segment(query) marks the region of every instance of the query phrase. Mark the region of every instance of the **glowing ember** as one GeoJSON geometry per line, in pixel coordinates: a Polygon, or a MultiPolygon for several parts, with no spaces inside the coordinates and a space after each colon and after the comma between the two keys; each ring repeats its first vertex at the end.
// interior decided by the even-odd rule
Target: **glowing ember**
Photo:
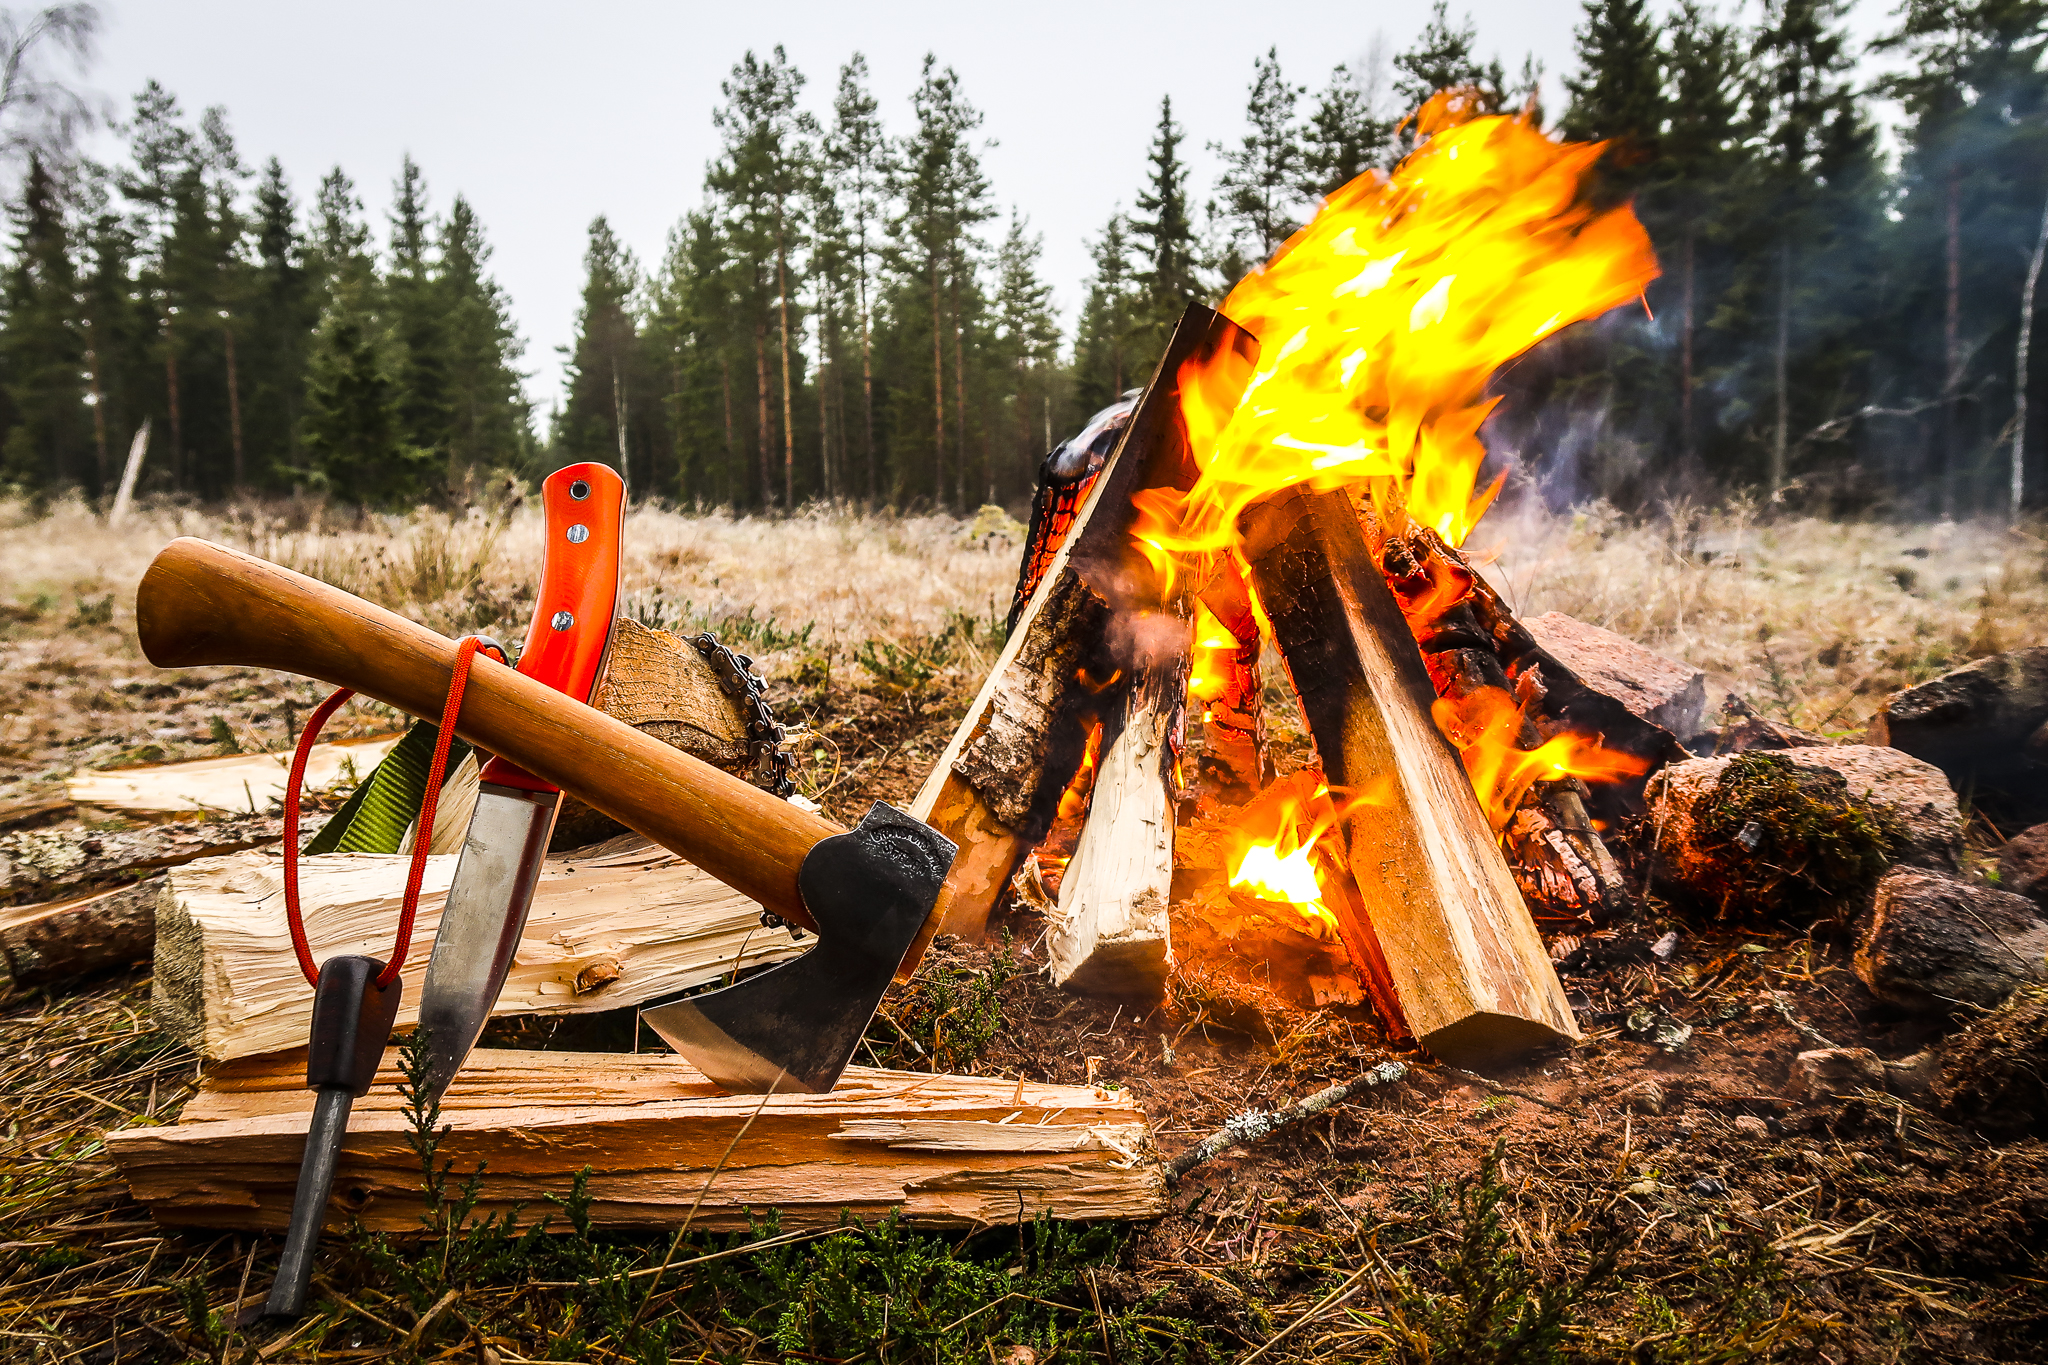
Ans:
{"type": "Polygon", "coordinates": [[[1244,809],[1232,834],[1235,846],[1229,858],[1229,885],[1260,901],[1288,905],[1300,915],[1304,932],[1334,941],[1339,939],[1337,920],[1329,908],[1322,878],[1331,874],[1333,860],[1319,843],[1335,830],[1350,801],[1340,805],[1315,771],[1302,771],[1269,786],[1244,809]]]}
{"type": "Polygon", "coordinates": [[[1247,385],[1243,360],[1230,351],[1182,366],[1182,410],[1201,475],[1191,493],[1142,493],[1139,541],[1182,562],[1233,547],[1237,515],[1254,500],[1296,483],[1369,495],[1389,519],[1405,513],[1461,544],[1499,486],[1474,494],[1485,452],[1477,430],[1496,402],[1483,391],[1497,369],[1556,331],[1638,296],[1657,272],[1648,236],[1627,206],[1598,209],[1584,194],[1603,145],[1556,142],[1523,116],[1474,117],[1471,92],[1447,91],[1434,96],[1415,116],[1426,141],[1388,177],[1372,171],[1334,192],[1314,219],[1232,291],[1220,310],[1260,338],[1260,354],[1247,385]]]}
{"type": "MultiPolygon", "coordinates": [[[[1223,696],[1228,689],[1239,644],[1232,634],[1206,605],[1197,601],[1194,628],[1194,641],[1188,690],[1190,702],[1205,705],[1223,696]]],[[[1202,720],[1210,719],[1204,710],[1202,720]]]]}

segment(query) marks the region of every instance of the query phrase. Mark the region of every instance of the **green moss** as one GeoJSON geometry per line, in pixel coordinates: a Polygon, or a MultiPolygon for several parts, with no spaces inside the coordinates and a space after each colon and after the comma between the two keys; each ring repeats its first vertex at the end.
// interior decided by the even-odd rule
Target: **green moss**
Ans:
{"type": "Polygon", "coordinates": [[[1794,917],[1837,913],[1875,884],[1907,837],[1903,822],[1888,809],[1850,792],[1846,778],[1830,770],[1801,766],[1781,754],[1749,751],[1734,757],[1698,818],[1701,849],[1726,871],[1721,898],[1723,911],[1738,908],[1794,917]]]}

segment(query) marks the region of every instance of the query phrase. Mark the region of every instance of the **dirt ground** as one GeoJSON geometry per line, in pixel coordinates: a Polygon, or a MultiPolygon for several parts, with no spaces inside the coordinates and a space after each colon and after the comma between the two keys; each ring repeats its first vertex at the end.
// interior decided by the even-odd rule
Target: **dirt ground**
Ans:
{"type": "MultiPolygon", "coordinates": [[[[275,1270],[278,1239],[159,1233],[123,1192],[98,1151],[102,1129],[172,1120],[196,1079],[195,1059],[150,1024],[147,970],[0,998],[0,1359],[56,1362],[373,1360],[937,1360],[1867,1361],[2048,1359],[2048,1149],[2034,1139],[1995,1144],[1887,1093],[1791,1099],[1790,1063],[1818,1037],[1901,1059],[1935,1037],[1872,999],[1850,969],[1843,917],[1808,923],[1722,921],[1654,899],[1606,964],[1565,975],[1585,1041],[1480,1077],[1387,1044],[1368,1011],[1247,987],[1256,964],[1190,957],[1160,1005],[1142,1011],[1065,995],[1043,977],[1042,926],[1026,906],[1007,910],[991,945],[940,944],[915,982],[892,993],[869,1040],[888,1064],[1130,1086],[1169,1155],[1250,1110],[1272,1110],[1394,1058],[1405,1077],[1190,1171],[1164,1219],[1136,1228],[924,1238],[887,1228],[715,1263],[654,1289],[628,1272],[662,1262],[667,1240],[562,1236],[540,1246],[422,1236],[441,1259],[359,1238],[333,1252],[314,1317],[292,1333],[240,1322],[275,1270]]],[[[1507,525],[1494,571],[1525,613],[1563,608],[1696,662],[1758,709],[1827,733],[1854,733],[1885,693],[1975,655],[2048,639],[2048,571],[2039,539],[2002,528],[1775,525],[1740,508],[1641,526],[1600,513],[1507,525]]],[[[27,817],[74,769],[281,747],[321,689],[243,669],[158,673],[138,656],[132,590],[149,556],[173,533],[211,534],[318,573],[442,628],[521,630],[520,559],[532,516],[516,506],[450,522],[324,523],[317,509],[251,509],[223,518],[161,508],[115,541],[66,508],[0,529],[0,834],[114,827],[104,814],[62,808],[27,817]]],[[[782,715],[802,721],[803,786],[837,819],[912,795],[997,649],[1016,548],[996,524],[822,516],[778,524],[646,513],[629,527],[628,607],[653,624],[710,626],[757,654],[782,715]]],[[[549,1032],[556,1046],[604,1046],[620,1028],[599,1018],[549,1032]]],[[[1283,712],[1273,728],[1287,767],[1313,757],[1283,712]]],[[[340,720],[343,734],[388,731],[395,718],[366,706],[340,720]]]]}

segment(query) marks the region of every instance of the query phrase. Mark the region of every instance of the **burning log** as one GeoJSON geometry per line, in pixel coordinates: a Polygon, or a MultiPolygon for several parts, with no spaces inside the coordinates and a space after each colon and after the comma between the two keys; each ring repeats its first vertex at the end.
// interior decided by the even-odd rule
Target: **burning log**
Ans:
{"type": "MultiPolygon", "coordinates": [[[[1061,795],[1083,758],[1090,729],[1104,714],[1135,718],[1151,704],[1128,704],[1135,672],[1184,674],[1185,626],[1177,650],[1133,651],[1132,634],[1152,634],[1141,623],[1183,614],[1176,603],[1160,601],[1151,576],[1134,563],[1130,534],[1134,495],[1145,489],[1189,486],[1195,477],[1180,414],[1177,371],[1189,357],[1250,340],[1218,315],[1191,305],[1101,473],[1089,483],[1066,534],[1048,560],[1037,543],[1027,549],[1025,577],[1044,565],[986,682],[913,805],[911,812],[960,845],[960,852],[930,928],[971,938],[982,937],[990,913],[1022,858],[1050,829],[1061,795]]],[[[1175,753],[1157,764],[1130,764],[1131,781],[1167,783],[1175,753]]],[[[1092,881],[1089,894],[1136,903],[1145,887],[1112,887],[1092,881]]],[[[1126,788],[1117,801],[1171,810],[1170,794],[1137,795],[1126,788]]],[[[1168,698],[1172,714],[1161,733],[1178,746],[1180,698],[1168,698]]],[[[1137,747],[1140,732],[1161,729],[1155,707],[1145,726],[1123,725],[1137,747]]],[[[1162,903],[1156,950],[1166,952],[1162,903]]],[[[1074,908],[1085,939],[1089,912],[1074,908]]],[[[916,946],[906,960],[906,971],[920,956],[916,946]]]]}
{"type": "Polygon", "coordinates": [[[1252,505],[1237,521],[1252,580],[1293,683],[1331,789],[1348,789],[1351,798],[1339,828],[1362,907],[1343,899],[1333,906],[1341,933],[1385,1017],[1401,1020],[1421,1044],[1448,1060],[1476,1059],[1579,1036],[1547,955],[1457,755],[1430,717],[1435,692],[1394,596],[1368,550],[1357,514],[1343,493],[1313,493],[1298,485],[1252,505]]]}
{"type": "Polygon", "coordinates": [[[1186,686],[1184,654],[1141,669],[1125,692],[1122,713],[1105,720],[1101,753],[1080,838],[1060,881],[1058,908],[1049,943],[1054,983],[1092,995],[1156,998],[1163,988],[1171,957],[1168,912],[1174,869],[1175,785],[1173,770],[1186,686]]]}
{"type": "MultiPolygon", "coordinates": [[[[621,1008],[712,981],[735,969],[790,958],[804,949],[786,931],[761,928],[758,905],[663,849],[631,836],[546,861],[512,971],[493,1013],[568,1013],[621,1008]]],[[[292,1047],[306,1038],[314,997],[290,950],[277,857],[249,851],[177,869],[157,909],[153,1010],[161,1027],[203,1057],[219,1061],[292,1047]]],[[[301,893],[313,954],[319,959],[388,941],[410,860],[400,855],[349,854],[312,857],[302,864],[301,893]]],[[[423,963],[431,949],[457,859],[440,855],[429,859],[409,953],[423,963]]],[[[413,990],[402,1007],[398,1025],[410,1028],[419,1002],[413,990]]]]}
{"type": "MultiPolygon", "coordinates": [[[[1542,764],[1545,739],[1514,697],[1506,671],[1474,605],[1484,592],[1492,620],[1519,624],[1459,553],[1432,531],[1413,527],[1408,534],[1387,537],[1378,559],[1420,649],[1438,699],[1438,718],[1469,755],[1487,743],[1527,755],[1532,770],[1561,768],[1561,762],[1542,764]]],[[[1583,801],[1586,789],[1577,777],[1540,778],[1512,791],[1521,779],[1506,773],[1493,785],[1504,808],[1489,811],[1508,847],[1511,872],[1535,916],[1564,928],[1586,929],[1632,917],[1637,906],[1620,868],[1597,831],[1583,801]]],[[[1481,762],[1501,763],[1506,753],[1487,754],[1480,748],[1481,762]]]]}
{"type": "MultiPolygon", "coordinates": [[[[1144,1117],[1128,1093],[989,1077],[916,1075],[851,1066],[830,1094],[725,1095],[677,1056],[530,1052],[478,1049],[444,1099],[441,1156],[462,1172],[486,1164],[477,1216],[508,1215],[526,1227],[539,1222],[587,1169],[591,1220],[599,1227],[674,1227],[686,1219],[701,1230],[745,1230],[762,1211],[777,1210],[783,1229],[834,1227],[846,1210],[865,1220],[895,1212],[913,1226],[979,1227],[1038,1218],[1089,1220],[1155,1217],[1164,1212],[1164,1168],[1146,1153],[1144,1117]]],[[[274,1232],[285,1226],[313,1097],[304,1087],[303,1053],[254,1058],[213,1070],[174,1126],[135,1127],[107,1134],[106,1148],[134,1196],[161,1225],[274,1232]]],[[[419,1163],[402,1110],[396,1053],[388,1051],[372,1089],[354,1106],[328,1219],[333,1230],[418,1231],[419,1163]]]]}
{"type": "Polygon", "coordinates": [[[1199,596],[1195,650],[1195,677],[1189,692],[1201,702],[1202,750],[1199,774],[1221,800],[1239,805],[1255,796],[1274,776],[1266,741],[1260,668],[1262,639],[1248,589],[1236,561],[1225,556],[1199,596]]]}

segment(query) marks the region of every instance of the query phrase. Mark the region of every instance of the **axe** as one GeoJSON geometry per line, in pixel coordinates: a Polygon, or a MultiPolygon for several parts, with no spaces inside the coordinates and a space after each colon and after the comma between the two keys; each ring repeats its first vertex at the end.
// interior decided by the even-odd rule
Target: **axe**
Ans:
{"type": "MultiPolygon", "coordinates": [[[[914,966],[942,914],[942,893],[957,847],[927,826],[880,802],[849,832],[675,749],[484,656],[471,670],[457,728],[460,737],[571,794],[684,857],[788,923],[818,934],[806,955],[733,986],[646,1011],[649,1024],[707,1076],[732,1092],[829,1091],[848,1062],[893,975],[914,966]]],[[[144,654],[156,666],[242,665],[292,672],[358,691],[417,717],[438,717],[453,669],[457,643],[355,596],[269,562],[200,539],[180,538],[158,553],[137,590],[137,627],[144,654]]]]}

